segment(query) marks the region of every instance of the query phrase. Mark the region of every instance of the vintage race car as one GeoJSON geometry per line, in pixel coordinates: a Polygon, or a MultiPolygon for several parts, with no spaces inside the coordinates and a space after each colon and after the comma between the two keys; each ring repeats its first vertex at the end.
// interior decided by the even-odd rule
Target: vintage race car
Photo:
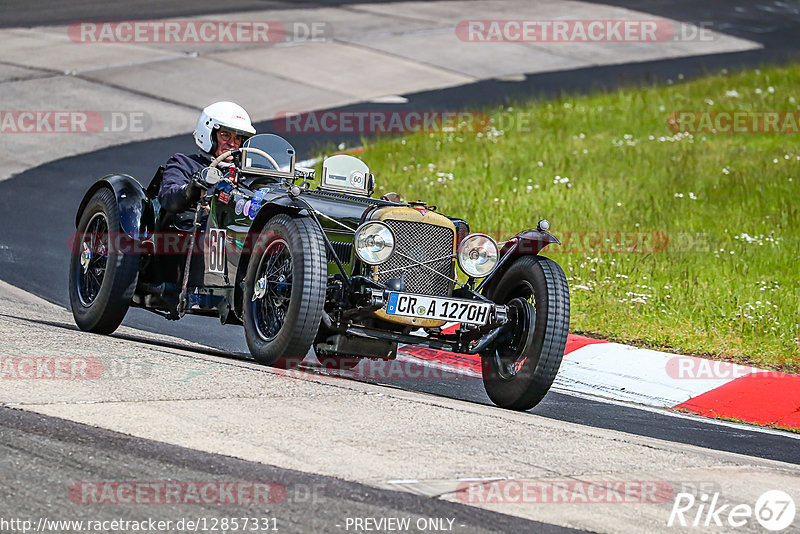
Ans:
{"type": "Polygon", "coordinates": [[[119,326],[130,306],[144,308],[174,321],[189,313],[217,317],[222,323],[243,325],[249,350],[258,362],[281,367],[297,365],[313,348],[321,365],[346,370],[364,358],[395,359],[399,343],[479,356],[482,360],[483,381],[490,400],[502,407],[526,411],[545,396],[557,373],[565,348],[569,323],[569,292],[565,274],[554,261],[538,254],[545,246],[557,242],[545,221],[508,239],[501,248],[488,234],[471,233],[466,220],[445,216],[423,202],[402,203],[395,194],[373,199],[374,176],[362,160],[345,154],[325,159],[319,186],[313,170],[296,167],[294,147],[280,136],[265,134],[249,138],[241,148],[218,157],[196,180],[207,191],[196,211],[179,214],[164,213],[158,202],[159,172],[146,189],[130,175],[109,174],[92,185],[79,206],[69,274],[70,301],[77,326],[86,331],[109,334],[119,326]],[[458,322],[457,329],[443,327],[458,322]]]}

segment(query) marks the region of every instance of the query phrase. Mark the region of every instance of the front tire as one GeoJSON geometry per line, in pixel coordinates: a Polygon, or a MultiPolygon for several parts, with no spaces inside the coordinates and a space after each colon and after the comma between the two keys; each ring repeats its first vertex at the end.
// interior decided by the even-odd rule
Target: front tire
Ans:
{"type": "Polygon", "coordinates": [[[321,232],[314,222],[307,218],[293,218],[285,214],[279,214],[269,220],[256,241],[247,270],[243,303],[246,340],[251,353],[255,359],[263,364],[286,368],[298,365],[307,354],[317,334],[323,313],[327,279],[325,249],[321,232]]]}
{"type": "Polygon", "coordinates": [[[482,372],[485,389],[492,402],[501,407],[516,410],[527,410],[537,405],[549,390],[555,378],[564,354],[569,328],[570,299],[566,277],[558,264],[546,257],[534,255],[517,258],[487,296],[497,304],[508,304],[517,326],[514,332],[498,340],[494,348],[482,354],[482,372]]]}
{"type": "Polygon", "coordinates": [[[121,231],[119,224],[119,214],[115,196],[110,189],[103,187],[96,192],[88,202],[79,222],[71,256],[69,276],[69,292],[71,308],[77,325],[81,330],[101,334],[110,334],[118,328],[127,312],[136,286],[140,258],[130,250],[121,250],[132,243],[121,231]]]}

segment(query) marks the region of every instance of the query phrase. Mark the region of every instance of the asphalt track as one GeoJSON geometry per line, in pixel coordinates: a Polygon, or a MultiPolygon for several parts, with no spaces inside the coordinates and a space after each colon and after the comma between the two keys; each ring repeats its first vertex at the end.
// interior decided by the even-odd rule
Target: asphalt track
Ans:
{"type": "MultiPolygon", "coordinates": [[[[183,136],[117,147],[53,162],[1,183],[0,192],[0,279],[61,305],[68,306],[67,285],[68,241],[74,229],[74,211],[88,186],[98,177],[110,171],[126,171],[146,183],[152,170],[174,152],[192,150],[191,139],[183,136]]],[[[701,420],[676,417],[588,400],[553,392],[533,411],[539,415],[561,420],[711,448],[800,464],[800,449],[795,438],[746,430],[740,427],[716,426],[701,420]]],[[[241,356],[248,353],[241,327],[220,325],[214,318],[186,317],[180,321],[170,322],[143,310],[131,309],[125,321],[125,325],[190,340],[241,356]]],[[[479,380],[469,379],[445,379],[447,380],[391,381],[391,385],[486,404],[490,403],[479,380]]],[[[268,131],[267,125],[260,124],[258,131],[268,131]]]]}
{"type": "MultiPolygon", "coordinates": [[[[412,523],[429,518],[452,518],[452,532],[522,532],[557,534],[583,531],[527,520],[474,507],[413,494],[379,489],[330,477],[283,469],[138,438],[25,411],[0,408],[0,472],[4,487],[12,490],[2,496],[4,510],[14,510],[17,518],[31,520],[35,526],[40,518],[91,521],[142,521],[150,518],[156,521],[207,518],[268,518],[282,532],[346,532],[347,517],[409,517],[412,523]],[[95,505],[91,502],[76,506],[74,493],[67,499],[46,496],[57,488],[69,488],[79,481],[89,482],[94,480],[139,481],[151,480],[204,482],[251,481],[270,485],[269,504],[254,505],[246,501],[196,504],[160,504],[156,512],[146,505],[128,506],[117,504],[95,505]]],[[[80,529],[52,529],[43,532],[76,531],[80,529]]]]}
{"type": "Polygon", "coordinates": [[[25,27],[67,24],[83,20],[100,21],[145,20],[235,12],[242,13],[253,11],[340,6],[349,4],[390,2],[398,0],[316,0],[307,2],[287,0],[229,0],[223,3],[217,0],[171,1],[166,2],[158,0],[127,0],[123,2],[111,2],[100,0],[81,0],[66,2],[59,0],[42,0],[34,3],[24,0],[5,0],[0,6],[0,28],[25,27]]]}
{"type": "MultiPolygon", "coordinates": [[[[132,174],[146,184],[155,168],[174,152],[194,150],[191,138],[184,136],[120,146],[49,163],[0,183],[0,279],[59,304],[67,305],[67,241],[74,228],[74,211],[87,187],[101,175],[116,171],[132,174]]],[[[465,107],[501,102],[525,94],[547,95],[677,79],[679,73],[689,78],[723,68],[733,69],[798,59],[800,55],[800,42],[796,38],[800,17],[797,3],[761,2],[664,2],[631,0],[627,2],[603,2],[692,22],[711,21],[724,32],[764,43],[764,50],[532,75],[522,82],[485,81],[457,88],[408,95],[408,109],[465,107]]],[[[697,419],[671,416],[552,392],[533,412],[549,418],[748,455],[800,464],[800,448],[793,437],[751,430],[741,426],[718,425],[697,419]]],[[[125,322],[130,326],[189,339],[241,357],[247,352],[240,327],[223,327],[211,319],[189,317],[175,324],[140,310],[132,310],[125,322]]],[[[112,12],[99,10],[100,2],[85,2],[49,11],[37,5],[37,19],[15,1],[3,3],[0,13],[4,25],[53,24],[86,18],[98,19],[129,18],[152,2],[115,3],[112,12]]],[[[393,382],[393,386],[481,403],[489,404],[479,379],[393,382]]],[[[288,136],[302,157],[316,146],[342,141],[354,145],[359,139],[307,136],[288,136]]],[[[152,10],[153,16],[174,16],[219,11],[209,2],[169,4],[170,11],[152,10]]],[[[225,4],[225,11],[273,7],[279,3],[239,1],[225,4]]],[[[258,131],[270,131],[270,123],[257,124],[258,131]]],[[[349,106],[366,110],[370,106],[349,106]]]]}

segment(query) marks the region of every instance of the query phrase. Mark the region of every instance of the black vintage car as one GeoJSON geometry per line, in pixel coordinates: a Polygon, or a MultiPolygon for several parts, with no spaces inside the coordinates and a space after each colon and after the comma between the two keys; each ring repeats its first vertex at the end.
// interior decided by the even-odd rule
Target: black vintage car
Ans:
{"type": "Polygon", "coordinates": [[[188,313],[217,317],[222,323],[243,325],[251,356],[264,364],[283,367],[297,365],[313,347],[322,366],[348,369],[364,358],[393,359],[400,343],[481,356],[484,384],[491,401],[502,407],[525,410],[535,406],[547,393],[557,373],[566,344],[569,321],[569,291],[562,268],[539,253],[547,244],[558,243],[545,221],[508,239],[500,249],[491,236],[471,232],[465,220],[444,215],[422,202],[401,203],[395,194],[373,199],[374,177],[362,160],[345,154],[325,159],[319,186],[313,187],[314,170],[296,168],[294,148],[281,137],[269,134],[253,136],[239,149],[219,156],[197,179],[207,192],[196,211],[179,214],[163,213],[157,200],[160,172],[146,189],[130,175],[106,175],[89,189],[79,207],[69,277],[71,306],[78,327],[89,332],[111,333],[119,326],[130,306],[140,307],[174,320],[188,313]],[[459,323],[457,330],[443,328],[449,323],[459,323]]]}

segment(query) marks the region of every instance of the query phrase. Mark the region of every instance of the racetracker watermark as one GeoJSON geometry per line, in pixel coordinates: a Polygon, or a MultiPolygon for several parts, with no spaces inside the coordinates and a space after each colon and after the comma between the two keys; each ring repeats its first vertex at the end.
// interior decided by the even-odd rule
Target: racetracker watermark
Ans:
{"type": "Polygon", "coordinates": [[[714,35],[710,29],[712,22],[703,22],[698,25],[670,21],[664,19],[628,20],[589,19],[585,20],[496,20],[484,19],[482,20],[464,20],[459,22],[456,28],[456,35],[461,41],[481,43],[492,42],[563,42],[576,43],[616,42],[657,43],[675,41],[713,41],[714,35]]]}
{"type": "MultiPolygon", "coordinates": [[[[703,233],[651,231],[584,230],[565,230],[556,234],[560,244],[548,247],[548,253],[577,254],[590,253],[631,254],[678,253],[706,253],[712,251],[711,236],[703,233]]],[[[518,241],[516,254],[537,253],[545,243],[540,237],[533,235],[519,240],[515,237],[506,242],[506,247],[518,241]]],[[[486,232],[501,241],[506,232],[486,232]]]]}
{"type": "Polygon", "coordinates": [[[287,41],[318,41],[328,39],[333,35],[330,23],[319,21],[300,22],[199,20],[152,20],[150,21],[131,21],[109,22],[85,21],[72,23],[68,28],[68,35],[71,40],[78,43],[155,43],[192,44],[225,43],[254,44],[277,43],[287,41]]]}
{"type": "Polygon", "coordinates": [[[208,532],[219,533],[280,531],[277,518],[268,516],[220,517],[212,515],[208,517],[186,517],[164,520],[151,517],[133,520],[119,518],[111,519],[56,519],[48,517],[40,517],[32,519],[10,518],[0,517],[0,532],[6,533],[19,532],[26,534],[30,532],[57,533],[76,532],[94,533],[125,532],[153,533],[168,532],[208,532]]]}
{"type": "MultiPolygon", "coordinates": [[[[70,253],[77,255],[84,254],[88,260],[97,257],[104,257],[108,254],[118,254],[123,255],[130,254],[139,255],[143,254],[166,255],[185,255],[190,252],[201,255],[212,246],[219,246],[218,240],[212,243],[212,233],[200,233],[193,242],[191,232],[163,232],[155,233],[135,239],[123,232],[71,233],[67,243],[70,253]]],[[[253,240],[248,238],[242,245],[241,252],[248,253],[252,250],[253,240]]]]}
{"type": "Polygon", "coordinates": [[[751,134],[755,133],[778,134],[800,134],[800,111],[674,111],[667,117],[667,126],[675,133],[681,132],[713,134],[751,134]]]}
{"type": "Polygon", "coordinates": [[[800,370],[797,366],[783,367],[779,370],[773,370],[769,371],[723,361],[716,361],[703,358],[686,356],[676,356],[668,359],[665,367],[667,375],[671,378],[685,380],[730,380],[746,377],[747,380],[756,379],[762,380],[780,378],[790,374],[797,374],[800,370]]]}
{"type": "Polygon", "coordinates": [[[547,481],[525,480],[500,480],[498,481],[465,481],[460,483],[456,491],[460,501],[464,503],[501,503],[524,504],[533,503],[556,504],[587,504],[610,503],[627,504],[640,503],[655,504],[669,502],[675,493],[672,484],[662,481],[587,481],[565,480],[547,481]]]}
{"type": "MultiPolygon", "coordinates": [[[[417,133],[484,132],[494,125],[490,115],[482,111],[457,110],[347,110],[343,111],[302,112],[290,111],[279,112],[273,119],[273,128],[278,132],[289,134],[347,133],[380,134],[417,133]]],[[[530,117],[524,119],[524,123],[530,129],[530,117]]],[[[521,128],[523,123],[521,119],[516,121],[516,127],[521,128]]],[[[511,117],[507,117],[508,125],[511,125],[511,117]]]]}
{"type": "MultiPolygon", "coordinates": [[[[242,241],[236,241],[226,231],[215,229],[208,232],[202,232],[192,241],[191,232],[158,232],[140,236],[136,239],[123,232],[82,233],[74,232],[68,237],[67,246],[71,254],[79,255],[84,254],[87,260],[110,253],[120,254],[185,255],[191,250],[193,254],[215,253],[221,254],[223,249],[235,249],[239,254],[251,254],[257,240],[270,238],[266,234],[250,235],[242,241]]],[[[683,253],[707,253],[712,251],[713,236],[704,233],[647,231],[570,230],[556,233],[560,244],[549,245],[548,253],[572,254],[595,253],[624,254],[683,253]]],[[[537,253],[548,244],[547,240],[536,234],[521,238],[509,236],[510,232],[505,230],[483,232],[493,237],[508,251],[516,242],[515,254],[537,253]]],[[[255,205],[253,200],[226,193],[227,203],[234,206],[235,213],[253,220],[260,209],[260,204],[255,205]]]]}
{"type": "Polygon", "coordinates": [[[102,359],[95,357],[69,356],[29,356],[0,356],[0,379],[5,380],[100,380],[143,379],[152,377],[152,365],[128,359],[122,360],[112,358],[102,359]]]}
{"type": "Polygon", "coordinates": [[[129,505],[258,505],[279,504],[287,500],[287,487],[277,482],[233,481],[235,482],[205,481],[101,481],[97,482],[81,481],[71,485],[69,489],[70,500],[75,504],[100,505],[112,504],[129,505]]]}
{"type": "Polygon", "coordinates": [[[92,380],[102,377],[104,370],[104,362],[98,358],[64,357],[0,356],[0,379],[39,380],[92,380]]]}
{"type": "Polygon", "coordinates": [[[152,121],[150,115],[142,111],[50,110],[0,110],[0,134],[85,134],[108,133],[140,133],[151,129],[152,121]]]}
{"type": "MultiPolygon", "coordinates": [[[[424,361],[402,356],[394,360],[335,358],[318,358],[328,371],[346,371],[349,378],[368,380],[378,380],[382,382],[414,380],[450,380],[481,379],[479,363],[465,358],[460,354],[444,351],[436,351],[435,361],[431,361],[435,356],[431,356],[424,361]],[[348,366],[348,361],[358,364],[354,367],[348,366]]],[[[310,374],[302,369],[276,370],[276,375],[286,378],[299,379],[316,379],[324,377],[336,378],[332,375],[310,374]]],[[[418,354],[420,349],[430,351],[435,350],[406,345],[399,348],[399,352],[418,354]]]]}

